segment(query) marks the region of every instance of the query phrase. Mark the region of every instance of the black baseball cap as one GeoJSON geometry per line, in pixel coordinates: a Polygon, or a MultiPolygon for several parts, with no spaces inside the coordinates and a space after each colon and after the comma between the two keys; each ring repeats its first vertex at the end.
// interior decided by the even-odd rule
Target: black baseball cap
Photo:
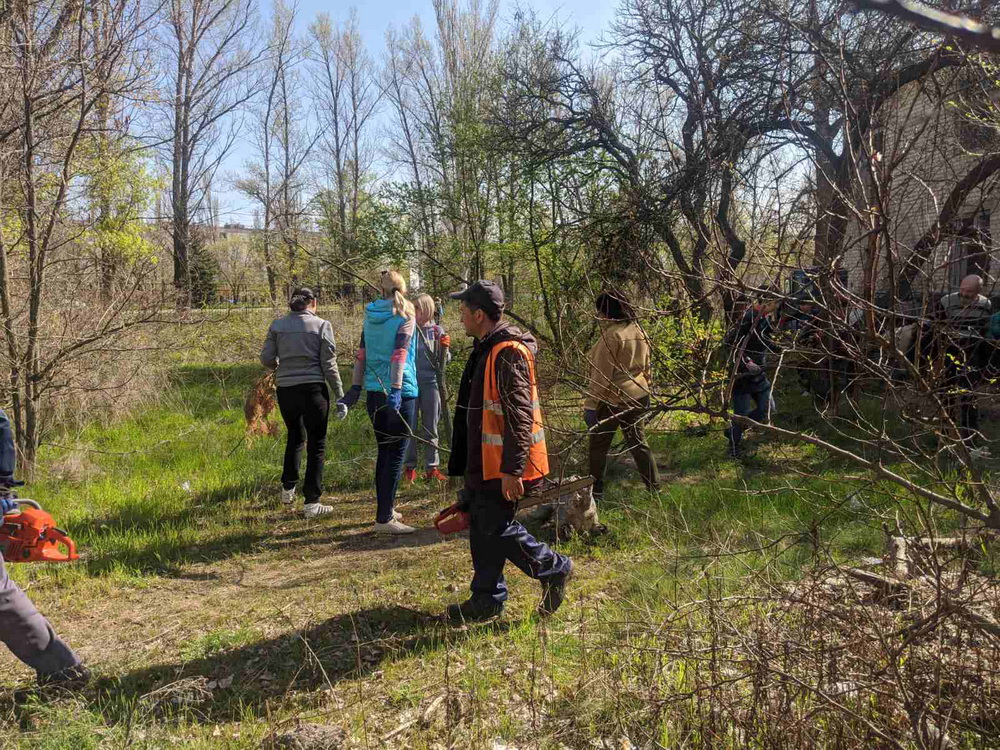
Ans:
{"type": "Polygon", "coordinates": [[[479,280],[460,292],[450,293],[449,298],[466,302],[471,306],[493,314],[502,313],[505,307],[504,294],[500,287],[492,281],[486,280],[479,280]]]}

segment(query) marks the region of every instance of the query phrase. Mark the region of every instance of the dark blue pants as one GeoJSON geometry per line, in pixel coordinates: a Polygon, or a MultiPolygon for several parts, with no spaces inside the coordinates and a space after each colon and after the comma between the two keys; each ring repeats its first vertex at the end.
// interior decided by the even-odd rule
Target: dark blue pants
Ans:
{"type": "Polygon", "coordinates": [[[391,520],[397,491],[402,471],[403,461],[413,426],[416,421],[417,398],[403,398],[399,412],[387,406],[387,394],[369,391],[367,397],[366,407],[375,432],[378,448],[375,477],[377,504],[376,522],[385,523],[391,520]]]}
{"type": "Polygon", "coordinates": [[[0,408],[0,484],[8,483],[13,479],[15,468],[15,445],[10,422],[4,411],[0,408]]]}
{"type": "MultiPolygon", "coordinates": [[[[763,389],[752,393],[734,390],[732,396],[732,410],[735,415],[745,416],[758,422],[767,422],[770,413],[771,387],[769,382],[763,389]]],[[[745,425],[732,421],[728,437],[731,446],[736,448],[740,445],[745,425]]]]}
{"type": "Polygon", "coordinates": [[[487,488],[470,492],[470,549],[474,571],[473,579],[470,588],[474,598],[490,598],[500,604],[507,599],[508,593],[503,572],[506,561],[510,561],[528,576],[543,583],[548,579],[566,574],[570,567],[569,558],[553,551],[545,544],[538,541],[514,518],[517,505],[503,499],[498,480],[495,488],[491,486],[494,482],[487,483],[487,488]]]}

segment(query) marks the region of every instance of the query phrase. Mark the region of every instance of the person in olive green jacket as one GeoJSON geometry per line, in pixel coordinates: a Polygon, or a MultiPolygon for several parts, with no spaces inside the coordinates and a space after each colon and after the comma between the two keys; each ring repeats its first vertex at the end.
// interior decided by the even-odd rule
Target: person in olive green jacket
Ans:
{"type": "Polygon", "coordinates": [[[650,406],[650,349],[647,337],[635,320],[635,314],[626,300],[613,293],[603,293],[595,300],[600,326],[600,336],[589,353],[590,369],[584,408],[584,420],[589,430],[589,470],[595,480],[594,495],[599,500],[603,495],[605,474],[609,451],[618,428],[623,432],[626,448],[631,454],[648,489],[655,491],[659,489],[658,471],[645,438],[642,422],[650,406]]]}

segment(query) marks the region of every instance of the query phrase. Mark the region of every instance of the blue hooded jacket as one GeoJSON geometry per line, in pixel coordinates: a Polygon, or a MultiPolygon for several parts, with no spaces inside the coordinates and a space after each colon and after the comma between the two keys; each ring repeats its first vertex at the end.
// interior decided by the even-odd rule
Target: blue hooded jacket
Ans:
{"type": "Polygon", "coordinates": [[[407,343],[400,330],[407,319],[394,314],[392,301],[383,299],[367,304],[363,330],[363,336],[365,351],[365,367],[364,386],[367,391],[388,393],[391,387],[393,353],[405,346],[407,352],[403,371],[402,398],[415,398],[418,394],[416,371],[417,351],[416,335],[412,335],[407,343]]]}

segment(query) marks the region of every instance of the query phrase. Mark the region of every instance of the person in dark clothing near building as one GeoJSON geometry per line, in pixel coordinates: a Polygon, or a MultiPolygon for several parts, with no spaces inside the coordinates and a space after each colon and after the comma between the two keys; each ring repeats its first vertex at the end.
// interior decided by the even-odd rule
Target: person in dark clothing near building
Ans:
{"type": "Polygon", "coordinates": [[[625,447],[631,454],[647,489],[656,492],[659,488],[658,469],[644,435],[643,422],[649,411],[651,382],[650,348],[648,339],[636,320],[631,306],[620,295],[606,292],[596,297],[595,304],[600,329],[598,339],[588,354],[590,366],[584,408],[584,420],[590,432],[588,450],[589,470],[595,481],[593,490],[596,501],[603,498],[605,473],[610,449],[616,433],[620,428],[625,440],[625,447]]]}
{"type": "MultiPolygon", "coordinates": [[[[769,294],[761,297],[756,304],[745,311],[739,323],[728,332],[725,341],[729,348],[732,369],[732,411],[735,416],[744,416],[758,422],[766,422],[769,418],[771,407],[771,385],[766,372],[768,354],[776,352],[777,348],[772,339],[773,327],[769,318],[780,307],[780,301],[769,294]]],[[[728,455],[739,459],[745,426],[734,419],[724,433],[728,442],[728,455]]]]}
{"type": "MultiPolygon", "coordinates": [[[[17,658],[36,671],[38,685],[74,689],[82,687],[90,680],[90,673],[70,647],[58,637],[49,623],[40,613],[21,588],[8,578],[2,555],[0,555],[0,639],[17,658]]],[[[0,512],[5,515],[19,509],[12,489],[21,484],[14,477],[16,455],[10,423],[4,411],[0,409],[0,512]]]]}
{"type": "Polygon", "coordinates": [[[967,275],[960,283],[959,291],[941,298],[939,317],[942,323],[943,348],[945,357],[945,399],[954,414],[953,418],[957,425],[960,439],[982,454],[986,448],[974,445],[980,435],[979,428],[978,390],[981,385],[987,357],[986,342],[989,329],[992,302],[982,294],[983,280],[977,275],[967,275]]]}
{"type": "MultiPolygon", "coordinates": [[[[277,403],[287,429],[287,439],[282,472],[282,503],[293,504],[298,481],[302,450],[306,446],[307,460],[303,492],[305,517],[312,518],[332,513],[333,507],[320,503],[331,390],[335,399],[343,397],[342,383],[336,360],[336,346],[331,323],[316,315],[317,299],[311,288],[295,289],[289,301],[290,313],[270,325],[260,356],[260,361],[265,368],[276,369],[277,403]]],[[[346,407],[337,407],[340,418],[346,415],[346,407]]]]}
{"type": "Polygon", "coordinates": [[[456,404],[449,475],[464,477],[464,500],[470,516],[470,549],[474,571],[469,600],[448,607],[448,617],[455,622],[485,620],[501,614],[508,594],[503,572],[507,560],[542,584],[542,597],[537,611],[543,616],[552,614],[561,606],[573,566],[569,558],[557,553],[535,539],[515,518],[519,499],[536,491],[549,470],[535,369],[536,342],[533,336],[512,326],[503,319],[504,297],[498,285],[488,281],[479,281],[451,297],[460,301],[462,326],[475,342],[462,376],[456,404]]]}

